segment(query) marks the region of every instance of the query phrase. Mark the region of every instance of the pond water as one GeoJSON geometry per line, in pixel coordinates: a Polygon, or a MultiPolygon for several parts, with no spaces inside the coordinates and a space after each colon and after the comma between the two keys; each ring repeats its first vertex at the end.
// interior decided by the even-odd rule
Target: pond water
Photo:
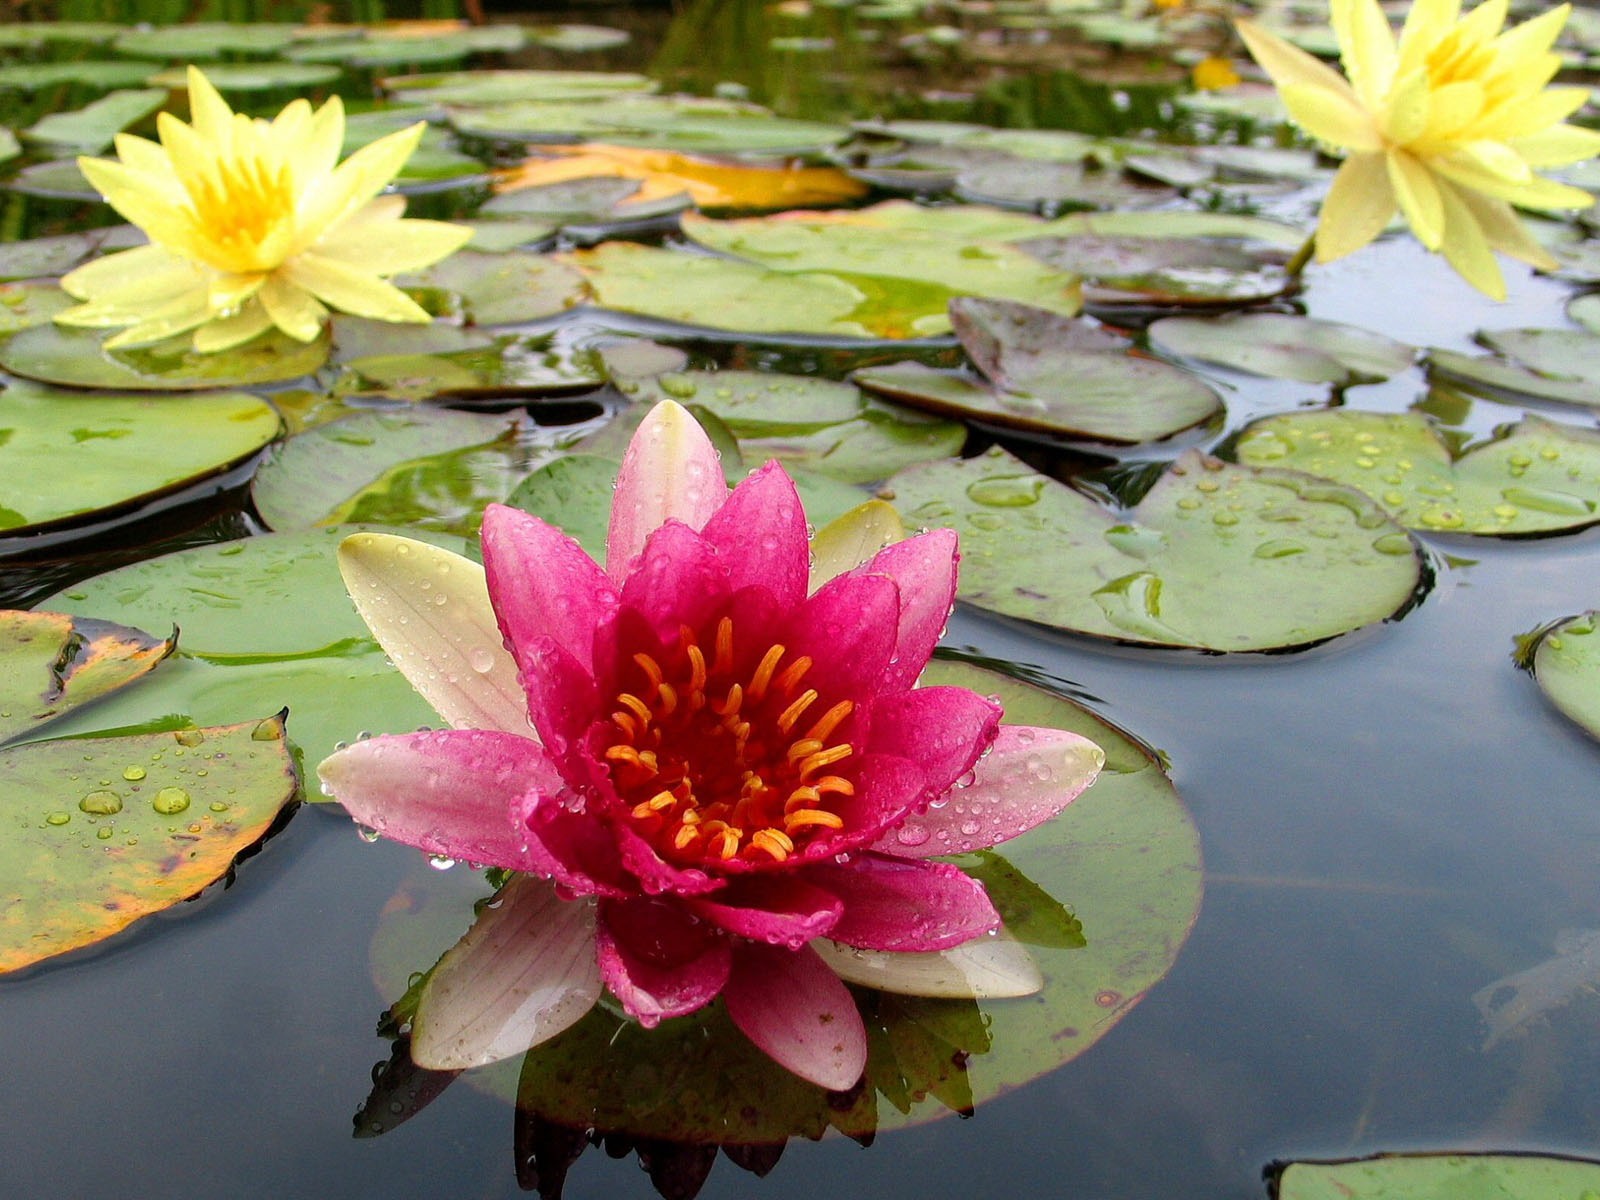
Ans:
{"type": "MultiPolygon", "coordinates": [[[[958,607],[943,644],[1031,671],[1163,754],[1204,849],[1204,902],[1170,972],[1079,1057],[966,1113],[861,1140],[792,1138],[780,1155],[744,1151],[712,1169],[699,1195],[961,1197],[1019,1194],[1260,1200],[1271,1163],[1415,1149],[1540,1151],[1591,1157],[1600,1143],[1600,967],[1553,984],[1518,1028],[1496,1032],[1473,1000],[1485,987],[1555,957],[1574,931],[1600,930],[1600,745],[1553,709],[1512,661],[1513,639],[1546,622],[1600,605],[1600,529],[1524,541],[1423,534],[1433,585],[1405,615],[1299,652],[1226,656],[1116,645],[958,607]]],[[[100,945],[0,979],[0,1043],[8,1060],[0,1100],[5,1192],[19,1196],[510,1197],[536,1185],[527,1159],[539,1131],[490,1085],[459,1078],[415,1116],[375,1137],[363,1105],[391,1045],[373,1032],[398,967],[373,936],[396,912],[451,900],[459,910],[486,891],[463,866],[438,873],[406,846],[365,842],[334,806],[307,803],[221,886],[100,945]]],[[[1311,268],[1299,300],[1307,314],[1356,324],[1414,345],[1471,351],[1477,329],[1563,326],[1572,284],[1511,268],[1507,304],[1485,301],[1405,237],[1392,237],[1340,265],[1311,268]]],[[[7,559],[7,592],[23,604],[131,558],[260,529],[239,487],[101,534],[85,551],[66,544],[7,559]]],[[[613,1139],[573,1164],[562,1193],[571,1198],[693,1194],[706,1153],[613,1139]]],[[[1325,404],[1329,389],[1213,370],[1230,412],[1225,426],[1117,454],[1132,463],[1170,459],[1180,446],[1218,447],[1252,416],[1325,404]]],[[[1346,407],[1401,413],[1430,392],[1423,368],[1343,392],[1346,407]]],[[[666,39],[692,39],[692,29],[773,21],[763,5],[697,5],[681,14],[666,39]]],[[[1480,436],[1523,413],[1522,406],[1440,392],[1458,427],[1480,436]]],[[[810,69],[764,76],[743,76],[757,98],[781,105],[810,69]]],[[[419,945],[399,974],[425,968],[453,934],[419,945]]],[[[1075,460],[1004,442],[1063,474],[1075,460]]],[[[1593,426],[1584,409],[1544,409],[1552,419],[1593,426]]],[[[721,340],[695,347],[728,361],[743,351],[721,340]]],[[[931,88],[925,63],[905,76],[931,88]]],[[[1275,204],[1304,214],[1299,194],[1275,204]]],[[[826,106],[792,115],[839,117],[826,106]]]]}

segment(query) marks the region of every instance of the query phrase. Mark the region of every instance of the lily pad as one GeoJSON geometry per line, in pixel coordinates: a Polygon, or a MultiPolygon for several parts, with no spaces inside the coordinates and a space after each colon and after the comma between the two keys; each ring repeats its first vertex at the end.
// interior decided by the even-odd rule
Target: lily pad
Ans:
{"type": "MultiPolygon", "coordinates": [[[[180,650],[140,688],[69,714],[56,727],[64,737],[103,731],[180,730],[245,720],[265,706],[282,705],[291,710],[295,745],[312,765],[361,732],[406,732],[438,723],[438,717],[390,664],[349,601],[334,556],[351,526],[267,535],[189,549],[124,567],[71,586],[40,603],[42,607],[80,613],[145,628],[181,627],[180,650]]],[[[461,538],[408,529],[407,534],[461,551],[461,538]]]]}
{"type": "Polygon", "coordinates": [[[1161,319],[1148,327],[1152,346],[1165,352],[1264,376],[1345,387],[1384,380],[1408,368],[1416,357],[1414,348],[1370,330],[1320,319],[1279,313],[1232,313],[1213,317],[1184,316],[1161,319]]]}
{"type": "Polygon", "coordinates": [[[523,420],[421,407],[405,411],[359,413],[318,426],[289,439],[258,471],[251,490],[257,510],[272,529],[288,530],[343,523],[393,524],[467,535],[475,534],[487,504],[503,500],[516,484],[554,453],[551,437],[537,438],[523,420]]]}
{"type": "Polygon", "coordinates": [[[193,351],[187,334],[141,349],[105,351],[102,344],[114,330],[70,330],[51,324],[41,324],[17,333],[0,348],[0,368],[24,378],[73,387],[139,391],[179,391],[259,385],[299,378],[317,370],[328,357],[329,340],[326,330],[312,342],[302,344],[273,329],[239,348],[207,355],[193,351]]]}
{"type": "Polygon", "coordinates": [[[560,331],[540,336],[492,335],[481,330],[437,323],[426,328],[398,327],[388,323],[341,317],[335,319],[336,362],[344,369],[333,390],[343,396],[373,393],[403,399],[551,396],[593,390],[603,382],[591,352],[560,331]]]}
{"type": "Polygon", "coordinates": [[[588,294],[584,279],[578,271],[560,260],[535,254],[519,253],[491,254],[462,249],[423,272],[405,278],[407,284],[442,288],[460,299],[465,317],[473,324],[488,326],[530,322],[551,316],[582,303],[588,294]]]}
{"type": "Polygon", "coordinates": [[[0,283],[0,336],[50,321],[54,315],[73,305],[75,301],[54,284],[17,282],[13,283],[0,283]]]}
{"type": "Polygon", "coordinates": [[[12,740],[80,705],[112,692],[149,672],[174,650],[177,635],[161,639],[137,629],[99,621],[77,619],[60,613],[0,611],[0,743],[12,740]]]}
{"type": "Polygon", "coordinates": [[[129,30],[120,34],[112,44],[116,52],[131,56],[171,61],[209,62],[231,54],[269,56],[288,48],[294,39],[294,26],[281,23],[191,22],[129,30]]]}
{"type": "Polygon", "coordinates": [[[280,431],[279,415],[261,399],[240,392],[198,396],[113,395],[67,392],[15,383],[0,394],[0,532],[17,534],[123,507],[197,481],[251,455],[272,441],[280,431]]]}
{"type": "MultiPolygon", "coordinates": [[[[339,68],[328,65],[265,61],[258,63],[211,63],[206,66],[206,77],[219,92],[268,92],[282,90],[306,91],[336,82],[341,77],[339,68]]],[[[171,68],[152,75],[147,82],[152,86],[180,89],[187,87],[186,68],[171,68]]]]}
{"type": "Polygon", "coordinates": [[[519,484],[506,500],[507,504],[533,514],[560,528],[581,545],[598,562],[604,560],[610,512],[619,468],[619,460],[592,454],[568,454],[544,465],[519,484]]]}
{"type": "Polygon", "coordinates": [[[0,67],[0,91],[9,90],[36,92],[65,86],[78,85],[109,91],[114,89],[145,86],[153,72],[160,68],[156,62],[77,60],[72,61],[29,63],[0,67]]]}
{"type": "Polygon", "coordinates": [[[186,900],[229,872],[240,855],[260,840],[300,789],[279,716],[230,726],[95,740],[58,740],[0,749],[0,767],[7,780],[0,858],[10,900],[0,911],[0,974],[106,939],[141,917],[186,900]]]}
{"type": "Polygon", "coordinates": [[[963,553],[960,598],[982,608],[1100,638],[1157,646],[1184,646],[1219,652],[1302,648],[1398,614],[1410,606],[1423,582],[1423,563],[1414,541],[1363,493],[1292,471],[1238,468],[1191,450],[1180,457],[1132,511],[1121,515],[1041,474],[996,446],[979,458],[914,467],[893,477],[887,487],[909,525],[944,525],[961,533],[963,553]]]}
{"type": "Polygon", "coordinates": [[[1276,247],[1247,245],[1237,240],[1122,235],[1117,237],[1087,234],[1064,237],[1029,238],[1016,245],[1041,261],[1084,277],[1086,299],[1093,304],[1137,304],[1193,306],[1258,303],[1280,295],[1291,283],[1282,267],[1286,256],[1276,247]]]}
{"type": "Polygon", "coordinates": [[[603,51],[626,45],[633,37],[628,31],[614,27],[569,23],[550,26],[535,26],[527,30],[530,40],[539,47],[565,53],[582,53],[603,51]]]}
{"type": "Polygon", "coordinates": [[[30,140],[86,154],[98,154],[112,144],[115,135],[160,109],[168,98],[168,92],[158,89],[117,90],[81,109],[71,112],[47,114],[23,133],[30,140]]]}
{"type": "Polygon", "coordinates": [[[14,132],[8,128],[0,125],[0,164],[18,156],[21,152],[21,146],[14,132]]]}
{"type": "Polygon", "coordinates": [[[956,175],[955,193],[964,200],[1045,210],[1149,207],[1176,198],[1176,189],[1139,180],[1116,167],[1069,162],[1048,162],[1035,159],[1009,157],[975,164],[956,175]]]}
{"type": "Polygon", "coordinates": [[[0,280],[15,280],[64,274],[94,254],[106,240],[104,232],[56,235],[14,242],[0,243],[0,280]]]}
{"type": "Polygon", "coordinates": [[[1596,737],[1600,739],[1600,638],[1595,635],[1600,613],[1590,611],[1556,623],[1540,632],[1532,657],[1532,669],[1539,686],[1558,709],[1596,737]]]}
{"type": "Polygon", "coordinates": [[[1365,492],[1403,526],[1435,532],[1501,535],[1534,534],[1582,528],[1600,521],[1600,432],[1530,417],[1500,431],[1492,440],[1454,450],[1431,421],[1417,413],[1390,414],[1332,410],[1279,415],[1254,422],[1242,432],[1235,450],[1239,461],[1248,465],[1286,467],[1333,480],[1365,492]]]}
{"type": "Polygon", "coordinates": [[[1474,356],[1438,348],[1429,349],[1427,357],[1429,373],[1497,397],[1506,394],[1518,399],[1528,399],[1600,409],[1600,377],[1595,376],[1592,364],[1583,369],[1583,374],[1557,374],[1545,369],[1552,361],[1570,369],[1576,358],[1570,353],[1572,340],[1585,339],[1593,347],[1600,347],[1600,339],[1584,331],[1543,331],[1571,335],[1566,339],[1546,339],[1541,347],[1534,339],[1522,338],[1507,343],[1529,351],[1538,346],[1534,363],[1527,364],[1497,356],[1474,356]]]}
{"type": "Polygon", "coordinates": [[[1221,399],[1209,385],[1180,367],[1133,354],[1131,341],[1095,325],[1020,304],[963,298],[951,302],[950,319],[983,380],[910,363],[860,369],[851,378],[867,387],[939,413],[1030,433],[1129,444],[1161,439],[1214,418],[1223,412],[1221,399]]]}
{"type": "Polygon", "coordinates": [[[1278,1200],[1421,1200],[1425,1197],[1455,1197],[1461,1200],[1555,1200],[1558,1196],[1581,1200],[1600,1193],[1600,1163],[1535,1155],[1460,1154],[1405,1154],[1336,1162],[1295,1162],[1284,1168],[1276,1183],[1278,1200]]]}
{"type": "Polygon", "coordinates": [[[383,87],[399,101],[469,107],[525,102],[554,102],[598,99],[610,95],[651,92],[657,86],[646,75],[631,73],[610,73],[579,71],[491,70],[424,74],[384,78],[383,87]]]}

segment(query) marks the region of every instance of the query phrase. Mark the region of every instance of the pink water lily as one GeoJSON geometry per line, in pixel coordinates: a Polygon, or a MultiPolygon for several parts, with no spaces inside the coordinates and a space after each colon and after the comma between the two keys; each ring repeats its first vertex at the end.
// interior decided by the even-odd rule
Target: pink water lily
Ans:
{"type": "Polygon", "coordinates": [[[1066,731],[1003,726],[998,703],[962,688],[914,686],[945,625],[956,592],[956,535],[943,529],[903,540],[813,586],[805,513],[788,475],[771,462],[728,491],[713,446],[683,408],[665,401],[646,417],[623,459],[602,568],[560,530],[515,509],[491,506],[482,525],[483,566],[417,541],[358,533],[341,547],[341,565],[355,602],[394,661],[453,728],[363,740],[321,763],[322,782],[360,824],[431,853],[518,872],[426,982],[413,1029],[412,1056],[424,1066],[464,1068],[518,1053],[568,1027],[607,990],[645,1026],[722,999],[734,1024],[778,1064],[829,1089],[852,1086],[866,1065],[866,1031],[843,979],[927,994],[1021,994],[1040,985],[1030,959],[1007,950],[997,914],[980,883],[935,857],[990,846],[1051,817],[1093,780],[1104,758],[1095,745],[1066,731]]]}

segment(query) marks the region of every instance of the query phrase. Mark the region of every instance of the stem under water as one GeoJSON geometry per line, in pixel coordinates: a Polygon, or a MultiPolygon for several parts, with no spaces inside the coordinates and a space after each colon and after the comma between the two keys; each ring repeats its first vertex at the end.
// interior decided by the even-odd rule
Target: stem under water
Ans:
{"type": "Polygon", "coordinates": [[[1285,264],[1285,271],[1292,280],[1298,280],[1314,252],[1316,243],[1316,235],[1314,231],[1285,264]]]}

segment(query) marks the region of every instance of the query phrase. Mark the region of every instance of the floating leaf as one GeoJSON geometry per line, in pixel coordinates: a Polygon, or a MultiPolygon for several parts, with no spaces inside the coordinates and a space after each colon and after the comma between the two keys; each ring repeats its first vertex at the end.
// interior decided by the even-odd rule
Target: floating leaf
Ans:
{"type": "Polygon", "coordinates": [[[598,563],[604,560],[609,520],[620,460],[589,454],[570,454],[549,462],[527,477],[507,498],[506,503],[538,516],[561,529],[580,544],[598,563]]]}
{"type": "Polygon", "coordinates": [[[1286,414],[1257,421],[1242,431],[1235,451],[1240,462],[1250,465],[1293,468],[1363,490],[1403,526],[1435,532],[1511,535],[1578,529],[1600,521],[1600,432],[1529,417],[1464,450],[1453,450],[1434,424],[1419,413],[1383,414],[1340,409],[1286,414]]]}
{"type": "Polygon", "coordinates": [[[274,329],[243,345],[223,352],[204,354],[192,350],[188,334],[140,349],[108,351],[101,345],[115,330],[70,330],[51,324],[40,324],[17,333],[0,348],[0,368],[22,377],[65,386],[136,391],[178,391],[259,385],[298,378],[316,371],[328,357],[329,339],[326,330],[310,343],[300,343],[274,329]]]}
{"type": "MultiPolygon", "coordinates": [[[[204,71],[207,78],[219,92],[268,92],[282,90],[305,91],[336,82],[340,77],[340,70],[335,66],[285,62],[234,63],[208,63],[204,71]]],[[[185,68],[171,68],[152,75],[147,81],[151,86],[164,87],[175,90],[187,88],[187,73],[185,68]]]]}
{"type": "Polygon", "coordinates": [[[609,73],[580,71],[482,70],[387,77],[382,81],[385,89],[398,101],[440,105],[483,106],[523,102],[554,102],[597,99],[612,95],[653,91],[656,85],[647,76],[633,73],[609,73]]]}
{"type": "Polygon", "coordinates": [[[1410,366],[1416,354],[1413,348],[1370,330],[1320,319],[1280,313],[1231,313],[1212,317],[1181,316],[1162,319],[1148,327],[1152,345],[1165,352],[1260,375],[1344,387],[1387,379],[1410,366]]]}
{"type": "Polygon", "coordinates": [[[1086,300],[1092,304],[1204,305],[1257,303],[1281,294],[1291,283],[1283,269],[1284,253],[1274,246],[1248,246],[1235,239],[1084,235],[1032,238],[1018,242],[1019,247],[1043,262],[1084,277],[1086,300]]]}
{"type": "Polygon", "coordinates": [[[25,283],[0,283],[0,336],[50,321],[54,315],[73,305],[75,301],[54,284],[25,283]]]}
{"type": "MultiPolygon", "coordinates": [[[[294,26],[281,23],[190,22],[129,30],[120,34],[113,43],[115,51],[125,55],[170,61],[210,62],[231,54],[269,56],[290,47],[294,37],[294,26]]],[[[208,79],[212,68],[207,66],[208,79]]]]}
{"type": "Polygon", "coordinates": [[[272,441],[280,431],[280,418],[264,400],[242,393],[182,396],[84,394],[15,383],[0,393],[0,530],[14,534],[123,507],[201,479],[251,455],[272,441]]]}
{"type": "Polygon", "coordinates": [[[64,274],[96,252],[105,240],[104,231],[98,233],[57,235],[15,242],[0,243],[0,279],[13,280],[64,274]]]}
{"type": "Polygon", "coordinates": [[[996,446],[979,458],[914,467],[895,476],[888,485],[908,525],[945,525],[961,533],[963,553],[960,598],[979,607],[1089,635],[1135,643],[1229,651],[1282,649],[1312,645],[1407,609],[1422,582],[1422,560],[1412,540],[1360,492],[1291,471],[1241,469],[1191,450],[1179,458],[1133,510],[1124,517],[1042,475],[996,446]]]}
{"type": "MultiPolygon", "coordinates": [[[[1429,374],[1497,396],[1508,394],[1519,400],[1524,398],[1600,409],[1600,380],[1588,374],[1584,376],[1553,376],[1517,362],[1498,357],[1479,357],[1433,347],[1427,353],[1429,374]]],[[[1583,331],[1562,331],[1599,345],[1600,340],[1583,331]]]]}
{"type": "Polygon", "coordinates": [[[1590,611],[1557,623],[1540,634],[1532,660],[1532,669],[1540,687],[1555,706],[1596,737],[1600,739],[1600,637],[1594,637],[1598,612],[1590,611]]]}
{"type": "MultiPolygon", "coordinates": [[[[40,603],[43,607],[76,612],[146,628],[181,627],[180,650],[135,693],[115,696],[60,719],[63,737],[104,730],[179,730],[246,719],[264,706],[287,706],[293,714],[294,741],[306,761],[313,764],[362,732],[407,732],[438,723],[438,716],[390,664],[349,601],[333,555],[351,527],[268,535],[190,549],[134,564],[73,585],[40,603]]],[[[409,529],[407,534],[461,551],[462,539],[409,529]]]]}
{"type": "Polygon", "coordinates": [[[623,46],[631,40],[631,34],[626,30],[604,26],[565,23],[552,26],[537,26],[528,28],[527,32],[531,41],[544,48],[566,53],[596,52],[623,46]]]}
{"type": "Polygon", "coordinates": [[[47,143],[85,154],[97,154],[111,145],[115,135],[160,109],[169,96],[165,89],[117,90],[78,111],[48,114],[26,130],[24,136],[33,141],[47,143]]]}
{"type": "Polygon", "coordinates": [[[1157,204],[1177,198],[1175,190],[1135,178],[1114,167],[1067,162],[1043,162],[1033,159],[1009,158],[980,162],[958,173],[954,190],[961,199],[1034,209],[1100,208],[1135,208],[1157,204]]]}
{"type": "Polygon", "coordinates": [[[1224,411],[1216,391],[1193,374],[1166,363],[1133,354],[1131,341],[1090,323],[1011,302],[961,298],[951,302],[950,318],[969,355],[986,380],[909,363],[859,369],[851,378],[865,386],[938,413],[1026,432],[1126,444],[1157,440],[1212,419],[1224,411]]]}
{"type": "Polygon", "coordinates": [[[15,134],[8,128],[0,125],[0,163],[8,161],[21,153],[21,147],[15,134]]]}
{"type": "Polygon", "coordinates": [[[189,898],[228,872],[241,854],[261,839],[283,808],[294,800],[299,785],[279,717],[230,726],[95,740],[60,740],[0,749],[0,767],[7,779],[0,861],[10,900],[0,911],[0,972],[12,971],[111,936],[139,918],[189,898]]]}
{"type": "Polygon", "coordinates": [[[1554,1200],[1558,1197],[1585,1200],[1600,1193],[1600,1163],[1533,1155],[1449,1154],[1406,1154],[1337,1162],[1295,1162],[1283,1169],[1275,1193],[1279,1200],[1421,1200],[1433,1197],[1451,1197],[1462,1200],[1554,1200]]]}
{"type": "Polygon", "coordinates": [[[500,24],[439,28],[436,22],[428,22],[413,29],[400,25],[365,29],[362,36],[294,46],[288,52],[288,57],[299,62],[334,63],[362,69],[391,69],[410,65],[421,66],[457,61],[479,53],[512,53],[522,48],[525,38],[521,27],[514,24],[500,24]]]}
{"type": "Polygon", "coordinates": [[[583,302],[588,293],[582,275],[564,262],[537,254],[517,253],[489,254],[463,249],[420,273],[406,277],[407,284],[441,288],[459,297],[468,321],[481,326],[527,323],[554,315],[583,302]]]}
{"type": "Polygon", "coordinates": [[[0,611],[0,743],[14,739],[84,703],[115,691],[150,671],[174,650],[176,636],[160,639],[137,629],[94,620],[80,620],[60,613],[0,611]]]}
{"type": "Polygon", "coordinates": [[[160,65],[153,62],[79,60],[75,61],[28,63],[0,67],[0,90],[35,92],[66,86],[80,85],[107,91],[119,88],[137,87],[154,82],[148,78],[160,65]]]}

